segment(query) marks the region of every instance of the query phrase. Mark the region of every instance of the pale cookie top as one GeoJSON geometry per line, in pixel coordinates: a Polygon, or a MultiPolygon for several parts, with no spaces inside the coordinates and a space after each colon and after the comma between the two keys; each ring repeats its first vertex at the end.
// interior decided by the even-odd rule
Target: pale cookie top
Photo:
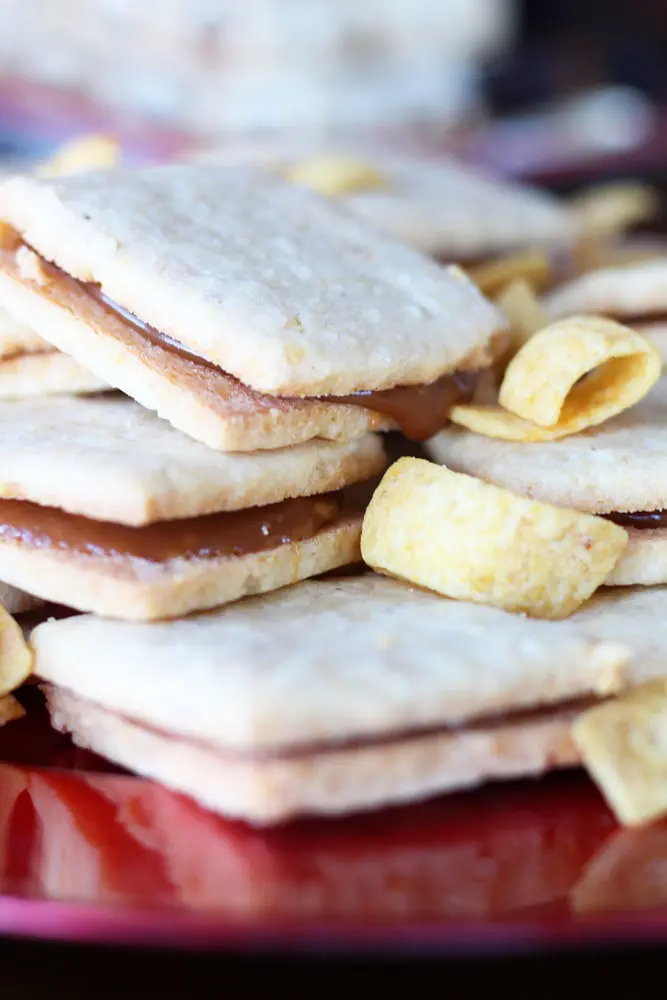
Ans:
{"type": "Polygon", "coordinates": [[[8,311],[0,307],[0,359],[23,353],[31,353],[41,351],[52,351],[53,347],[41,338],[27,326],[14,318],[8,311]]]}
{"type": "Polygon", "coordinates": [[[152,413],[126,398],[57,398],[0,403],[0,496],[32,501],[96,519],[137,525],[156,521],[269,504],[290,497],[310,495],[334,490],[379,473],[386,463],[380,438],[371,434],[344,444],[316,440],[284,449],[249,453],[227,453],[214,451],[178,431],[152,413]]]}
{"type": "Polygon", "coordinates": [[[0,217],[12,224],[37,251],[78,279],[99,283],[107,297],[257,390],[282,395],[342,395],[353,391],[431,382],[460,366],[479,367],[490,338],[506,321],[459,269],[446,269],[386,236],[332,202],[259,170],[178,164],[137,171],[93,172],[52,180],[16,176],[0,186],[0,217]]]}
{"type": "Polygon", "coordinates": [[[340,194],[339,199],[357,214],[405,242],[427,253],[450,256],[452,260],[489,255],[509,248],[527,246],[564,247],[573,243],[576,235],[576,220],[566,206],[550,194],[532,187],[489,176],[449,158],[432,158],[416,153],[394,151],[373,146],[339,147],[316,147],[300,144],[263,141],[232,144],[205,154],[210,162],[233,164],[254,164],[275,171],[321,156],[350,158],[373,169],[384,181],[384,187],[340,194]]]}
{"type": "Polygon", "coordinates": [[[431,457],[454,470],[464,472],[531,498],[592,513],[647,511],[667,508],[667,378],[663,377],[639,404],[596,428],[555,441],[540,443],[515,443],[494,439],[450,426],[429,441],[426,448],[431,457]]]}
{"type": "Polygon", "coordinates": [[[272,595],[251,599],[215,612],[165,624],[134,625],[86,616],[42,624],[32,633],[38,675],[104,707],[168,731],[231,749],[254,750],[402,733],[418,727],[455,726],[475,718],[544,705],[592,693],[607,694],[620,686],[627,657],[626,646],[608,642],[592,627],[580,627],[576,617],[560,622],[541,622],[487,607],[447,600],[370,573],[362,578],[312,583],[287,588],[272,595]]]}
{"type": "Polygon", "coordinates": [[[619,317],[629,317],[661,312],[667,312],[667,255],[663,258],[642,262],[630,266],[605,268],[587,273],[557,288],[543,299],[543,303],[549,316],[555,319],[582,312],[597,312],[619,317]]]}

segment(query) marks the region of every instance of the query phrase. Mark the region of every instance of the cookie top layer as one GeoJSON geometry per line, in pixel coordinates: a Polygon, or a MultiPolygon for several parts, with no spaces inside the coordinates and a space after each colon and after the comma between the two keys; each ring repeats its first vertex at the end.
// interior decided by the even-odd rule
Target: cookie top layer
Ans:
{"type": "Polygon", "coordinates": [[[135,525],[270,504],[291,497],[311,495],[336,490],[379,473],[386,463],[380,438],[371,434],[343,444],[316,440],[288,448],[254,453],[226,453],[214,451],[176,430],[149,411],[125,398],[63,398],[0,402],[0,497],[22,499],[100,520],[135,525]]]}
{"type": "Polygon", "coordinates": [[[609,694],[621,685],[629,651],[624,643],[608,642],[589,617],[581,624],[578,616],[562,622],[541,622],[488,607],[450,601],[370,573],[360,578],[307,583],[207,614],[165,624],[133,625],[86,616],[41,625],[32,633],[36,674],[106,708],[169,732],[226,748],[249,752],[366,738],[389,737],[432,726],[456,726],[474,719],[551,704],[592,693],[609,694]]]}
{"type": "Polygon", "coordinates": [[[507,323],[458,267],[446,269],[371,227],[333,202],[257,169],[178,165],[132,171],[99,171],[51,180],[17,176],[0,185],[0,217],[16,229],[37,252],[79,280],[97,283],[108,298],[254,389],[279,395],[318,396],[433,382],[446,372],[483,365],[490,337],[507,323]]]}
{"type": "Polygon", "coordinates": [[[455,260],[479,257],[522,246],[567,247],[574,242],[577,222],[567,207],[551,194],[532,187],[489,176],[452,159],[385,149],[375,145],[333,146],[319,148],[307,143],[263,142],[226,143],[224,148],[198,155],[212,163],[257,165],[276,173],[315,156],[350,158],[371,168],[384,182],[378,188],[343,193],[337,198],[355,213],[404,242],[424,252],[455,260]]]}

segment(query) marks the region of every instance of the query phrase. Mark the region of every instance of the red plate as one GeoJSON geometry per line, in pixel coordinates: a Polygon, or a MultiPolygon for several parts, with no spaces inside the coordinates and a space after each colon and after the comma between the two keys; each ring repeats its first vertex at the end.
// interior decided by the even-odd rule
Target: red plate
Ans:
{"type": "Polygon", "coordinates": [[[262,832],[212,816],[187,799],[150,782],[110,770],[106,764],[77,750],[50,729],[40,708],[0,731],[0,802],[0,933],[59,939],[140,944],[158,942],[186,948],[214,946],[255,947],[270,943],[281,947],[404,948],[452,953],[534,950],[570,942],[667,937],[667,825],[636,832],[619,830],[595,788],[580,773],[563,774],[543,781],[500,785],[419,805],[346,820],[304,822],[262,832]]]}

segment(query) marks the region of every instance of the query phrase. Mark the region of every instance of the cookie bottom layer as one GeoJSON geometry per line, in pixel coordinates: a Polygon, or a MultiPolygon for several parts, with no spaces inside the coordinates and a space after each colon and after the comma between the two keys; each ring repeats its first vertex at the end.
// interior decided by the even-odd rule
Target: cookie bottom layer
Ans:
{"type": "Polygon", "coordinates": [[[154,563],[134,558],[105,558],[31,547],[11,542],[0,542],[0,578],[44,600],[109,617],[139,621],[181,617],[195,611],[205,610],[251,595],[269,592],[360,560],[361,515],[350,515],[323,529],[311,538],[243,556],[224,556],[208,558],[176,558],[163,563],[154,563]]]}
{"type": "Polygon", "coordinates": [[[441,793],[473,787],[487,781],[540,775],[547,771],[579,764],[579,755],[568,733],[578,710],[569,706],[521,720],[508,720],[468,730],[447,731],[361,747],[333,749],[295,755],[258,758],[228,755],[211,746],[197,744],[152,730],[108,711],[65,690],[47,686],[47,699],[54,728],[71,733],[74,742],[142,775],[158,781],[186,795],[212,811],[260,826],[283,822],[301,815],[338,815],[424,799],[441,793]]]}

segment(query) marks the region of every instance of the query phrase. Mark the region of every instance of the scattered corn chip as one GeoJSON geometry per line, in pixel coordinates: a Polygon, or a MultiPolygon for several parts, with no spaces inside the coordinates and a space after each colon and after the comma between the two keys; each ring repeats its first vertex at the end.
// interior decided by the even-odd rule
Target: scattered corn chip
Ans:
{"type": "MultiPolygon", "coordinates": [[[[495,301],[497,305],[510,321],[510,329],[506,346],[496,358],[493,367],[496,378],[500,383],[510,360],[524,344],[529,339],[539,330],[547,326],[549,322],[531,286],[523,279],[518,279],[509,284],[495,301]]],[[[477,392],[474,398],[476,403],[482,402],[477,392]]],[[[497,402],[498,392],[492,402],[497,402]]]]}
{"type": "Polygon", "coordinates": [[[599,317],[572,317],[555,323],[531,337],[508,364],[499,394],[499,406],[455,406],[450,415],[451,420],[475,432],[506,440],[531,442],[555,440],[597,425],[633,406],[647,394],[661,374],[662,360],[656,347],[638,333],[613,321],[599,317]]]}
{"type": "Polygon", "coordinates": [[[51,158],[39,166],[35,172],[40,176],[53,177],[96,169],[115,166],[122,160],[122,147],[118,140],[112,136],[101,134],[88,134],[76,138],[67,143],[55,152],[51,158]]]}
{"type": "Polygon", "coordinates": [[[382,189],[388,187],[388,180],[372,166],[360,160],[336,155],[318,155],[293,164],[284,171],[284,175],[290,182],[309,187],[323,195],[334,196],[365,190],[382,189]]]}
{"type": "Polygon", "coordinates": [[[522,344],[539,331],[549,325],[549,320],[531,286],[525,279],[517,279],[507,286],[503,292],[496,300],[497,305],[510,321],[513,330],[519,337],[522,344]]]}
{"type": "Polygon", "coordinates": [[[27,677],[31,674],[33,665],[33,655],[24,638],[22,629],[6,610],[0,604],[0,697],[4,696],[20,686],[27,677]]]}
{"type": "Polygon", "coordinates": [[[552,266],[550,260],[542,251],[528,250],[521,253],[503,256],[468,269],[468,275],[485,295],[493,297],[501,293],[510,283],[521,278],[535,288],[542,290],[548,286],[552,273],[552,266]]]}
{"type": "Polygon", "coordinates": [[[25,714],[21,705],[11,696],[0,697],[0,726],[20,718],[25,714]]]}
{"type": "Polygon", "coordinates": [[[562,619],[573,613],[605,580],[627,545],[627,533],[603,518],[528,500],[476,479],[416,458],[401,458],[385,474],[370,503],[363,522],[361,546],[364,561],[379,572],[411,582],[451,598],[488,604],[540,618],[562,619]]]}
{"type": "Polygon", "coordinates": [[[598,236],[612,236],[641,223],[655,218],[660,212],[660,200],[656,192],[650,187],[644,184],[635,182],[617,182],[590,188],[571,199],[570,205],[579,223],[580,228],[585,234],[598,236]]]}
{"type": "Polygon", "coordinates": [[[667,813],[667,677],[649,682],[617,698],[589,710],[576,721],[572,730],[572,736],[581,753],[585,765],[605,796],[619,821],[625,825],[639,825],[656,820],[667,813]]]}

